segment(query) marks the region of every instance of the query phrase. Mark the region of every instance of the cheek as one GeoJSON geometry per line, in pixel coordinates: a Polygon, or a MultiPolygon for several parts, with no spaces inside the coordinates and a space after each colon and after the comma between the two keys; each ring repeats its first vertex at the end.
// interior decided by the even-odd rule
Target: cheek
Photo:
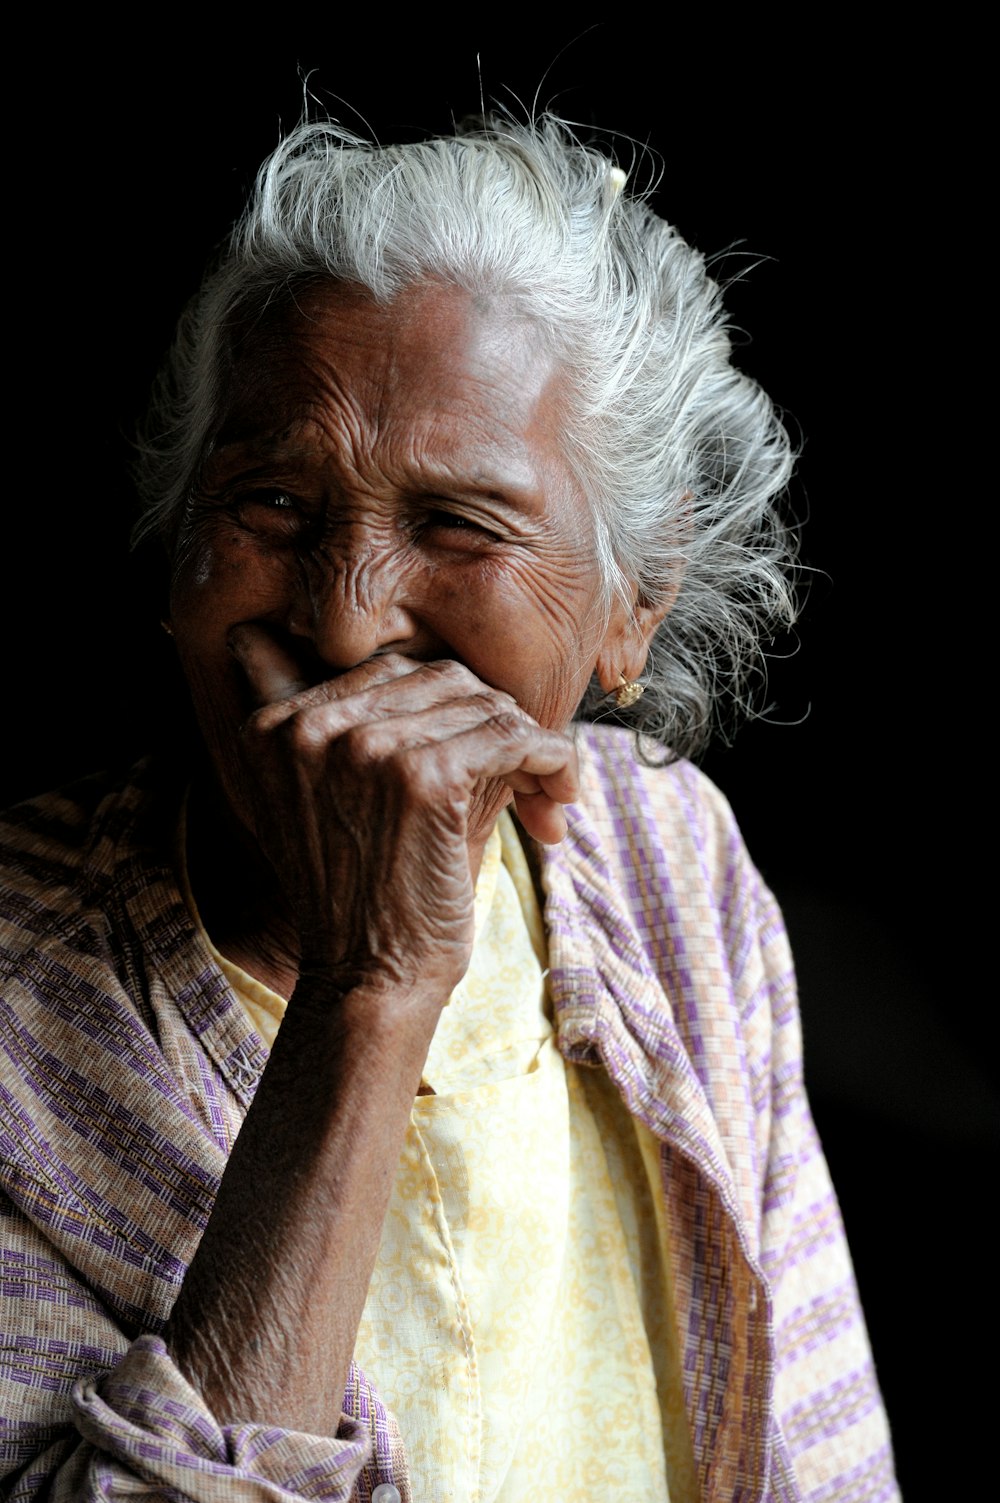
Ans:
{"type": "Polygon", "coordinates": [[[588,569],[575,576],[570,572],[559,578],[546,575],[534,593],[523,644],[534,664],[540,707],[535,713],[542,723],[562,729],[574,715],[590,681],[603,639],[606,614],[602,593],[594,587],[588,569]]]}
{"type": "Polygon", "coordinates": [[[210,546],[187,550],[175,567],[171,582],[170,607],[172,627],[177,644],[196,644],[200,639],[207,648],[225,613],[227,571],[222,567],[220,559],[210,546]]]}
{"type": "Polygon", "coordinates": [[[440,579],[436,592],[442,611],[436,630],[474,673],[494,687],[506,690],[542,724],[562,728],[572,717],[586,689],[602,639],[603,598],[591,582],[592,566],[551,568],[534,561],[519,561],[517,568],[489,563],[459,579],[440,579]]]}
{"type": "Polygon", "coordinates": [[[247,548],[235,549],[203,534],[179,550],[172,577],[170,600],[172,636],[204,742],[219,770],[224,770],[234,756],[234,728],[241,724],[252,707],[248,700],[246,680],[227,646],[229,630],[240,621],[272,613],[284,590],[283,581],[277,581],[274,566],[268,567],[247,548]]]}
{"type": "Polygon", "coordinates": [[[176,640],[194,654],[211,659],[224,646],[228,630],[240,620],[256,618],[280,609],[294,587],[293,570],[288,560],[263,556],[258,548],[219,541],[205,535],[193,538],[178,553],[171,581],[171,622],[176,640]]]}

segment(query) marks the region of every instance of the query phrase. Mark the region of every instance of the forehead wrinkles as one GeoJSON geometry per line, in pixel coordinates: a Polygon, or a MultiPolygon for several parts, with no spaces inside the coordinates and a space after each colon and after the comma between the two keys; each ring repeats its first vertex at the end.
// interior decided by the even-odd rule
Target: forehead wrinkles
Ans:
{"type": "Polygon", "coordinates": [[[509,299],[477,299],[457,288],[425,283],[409,288],[390,305],[381,305],[353,288],[317,285],[271,309],[235,345],[226,406],[214,447],[251,440],[256,453],[327,460],[338,455],[361,476],[365,472],[430,467],[476,483],[505,474],[517,485],[535,486],[551,475],[553,460],[573,470],[565,451],[563,414],[568,411],[565,373],[545,329],[509,299]]]}
{"type": "Polygon", "coordinates": [[[377,304],[369,295],[347,287],[317,287],[285,311],[280,338],[311,351],[319,366],[335,365],[339,356],[349,367],[352,380],[359,375],[375,390],[392,397],[425,395],[431,390],[447,399],[468,398],[471,389],[484,386],[484,417],[492,412],[498,383],[528,411],[540,401],[558,366],[545,330],[509,298],[474,296],[457,287],[427,282],[406,288],[391,304],[377,304]]]}
{"type": "MultiPolygon", "coordinates": [[[[293,457],[297,449],[305,456],[331,427],[331,418],[350,415],[352,428],[361,426],[364,405],[356,398],[351,384],[340,381],[336,367],[316,342],[291,329],[270,329],[246,343],[233,363],[221,405],[221,420],[216,436],[216,446],[253,442],[262,452],[280,446],[293,457]]],[[[373,349],[365,384],[375,381],[378,353],[373,349]]]]}

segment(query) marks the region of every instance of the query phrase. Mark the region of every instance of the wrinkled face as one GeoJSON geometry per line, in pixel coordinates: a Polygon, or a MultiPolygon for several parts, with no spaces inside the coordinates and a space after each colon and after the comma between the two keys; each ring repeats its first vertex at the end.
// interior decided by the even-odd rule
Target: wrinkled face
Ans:
{"type": "Polygon", "coordinates": [[[562,379],[534,328],[498,303],[485,307],[460,290],[424,282],[382,308],[361,291],[331,284],[310,288],[280,312],[272,313],[244,338],[215,444],[197,484],[175,560],[171,600],[173,633],[208,749],[222,774],[250,707],[242,671],[227,648],[227,633],[240,622],[262,623],[295,655],[305,684],[333,678],[377,654],[393,651],[422,660],[457,659],[485,682],[508,692],[543,725],[562,728],[570,721],[597,662],[610,689],[620,668],[638,670],[627,654],[635,629],[620,604],[608,605],[596,561],[592,515],[563,455],[562,379]]]}

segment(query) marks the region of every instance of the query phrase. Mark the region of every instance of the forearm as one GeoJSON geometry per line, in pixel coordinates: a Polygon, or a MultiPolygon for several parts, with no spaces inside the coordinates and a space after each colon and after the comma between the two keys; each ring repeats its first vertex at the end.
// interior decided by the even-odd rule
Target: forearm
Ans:
{"type": "Polygon", "coordinates": [[[222,1423],[255,1420],[321,1435],[336,1427],[346,1377],[402,1144],[440,1004],[423,997],[396,998],[362,987],[340,995],[321,979],[313,978],[298,987],[223,1178],[210,1222],[187,1274],[166,1334],[175,1361],[222,1423]]]}
{"type": "Polygon", "coordinates": [[[388,654],[303,690],[299,665],[269,630],[242,622],[226,638],[259,707],[244,725],[236,754],[216,767],[222,789],[265,855],[297,930],[298,983],[260,1085],[229,1161],[207,1229],[188,1272],[166,1333],[176,1361],[220,1419],[255,1419],[325,1434],[336,1417],[412,1103],[440,1009],[468,965],[473,936],[473,890],[482,844],[513,788],[541,838],[559,838],[563,804],[579,791],[575,755],[564,734],[541,727],[504,692],[495,691],[455,661],[419,663],[388,654]]]}
{"type": "MultiPolygon", "coordinates": [[[[23,1499],[102,1499],[119,1488],[151,1499],[173,1489],[199,1503],[215,1498],[220,1487],[251,1493],[272,1487],[297,1497],[307,1475],[327,1498],[347,1501],[363,1468],[370,1481],[399,1480],[380,1438],[394,1435],[393,1423],[363,1374],[352,1374],[346,1421],[341,1420],[342,1374],[327,1377],[321,1388],[328,1401],[321,1428],[312,1421],[288,1425],[242,1398],[243,1422],[216,1415],[215,1407],[232,1413],[224,1386],[209,1398],[180,1362],[171,1360],[155,1333],[163,1331],[163,1317],[178,1298],[177,1269],[190,1261],[226,1163],[180,1090],[175,1097],[146,1087],[142,1132],[130,1140],[128,1162],[137,1168],[124,1187],[146,1183],[133,1199],[119,1199],[106,1157],[83,1144],[61,1118],[45,1119],[48,1160],[18,1107],[18,1094],[39,1109],[8,1060],[0,1076],[12,1094],[2,1182],[16,1197],[9,1204],[0,1192],[3,1282],[0,1305],[4,1355],[0,1365],[0,1409],[7,1422],[0,1437],[0,1494],[23,1499]],[[59,1183],[73,1187],[85,1161],[73,1154],[90,1153],[88,1193],[105,1233],[94,1250],[93,1224],[72,1218],[76,1202],[69,1188],[63,1217],[36,1225],[30,1215],[44,1201],[49,1163],[55,1164],[59,1183]],[[174,1234],[181,1217],[190,1221],[191,1237],[186,1244],[174,1234]],[[156,1170],[147,1182],[142,1173],[155,1144],[156,1170]],[[129,1300],[138,1303],[138,1320],[121,1315],[129,1300]],[[151,1253],[136,1273],[137,1246],[151,1253]],[[175,1197],[186,1190],[180,1211],[175,1197]]],[[[247,1287],[255,1305],[249,1317],[225,1305],[222,1318],[243,1342],[254,1330],[252,1321],[272,1330],[293,1304],[280,1304],[266,1278],[274,1263],[270,1240],[244,1258],[248,1279],[234,1256],[232,1285],[219,1281],[225,1299],[247,1287]]],[[[303,1079],[319,1083],[318,1035],[313,1031],[303,1079]]],[[[282,1122],[294,1136],[301,1103],[288,1093],[282,1122]]],[[[262,1170],[256,1218],[247,1235],[268,1226],[262,1170]]],[[[125,1075],[102,1077],[111,1099],[122,1100],[125,1075]]],[[[368,1028],[352,1051],[362,1071],[371,1069],[361,1049],[375,1035],[368,1028]]],[[[337,1320],[336,1299],[312,1290],[312,1300],[337,1320]]],[[[319,1369],[304,1333],[295,1356],[319,1369]]],[[[292,1008],[287,1040],[302,1026],[302,1015],[292,1008]]],[[[40,1027],[27,996],[18,1011],[40,1027]]],[[[291,1251],[278,1275],[295,1266],[291,1251]]],[[[294,1412],[289,1388],[282,1412],[294,1412]]],[[[225,1125],[239,1121],[235,1109],[225,1125]]]]}

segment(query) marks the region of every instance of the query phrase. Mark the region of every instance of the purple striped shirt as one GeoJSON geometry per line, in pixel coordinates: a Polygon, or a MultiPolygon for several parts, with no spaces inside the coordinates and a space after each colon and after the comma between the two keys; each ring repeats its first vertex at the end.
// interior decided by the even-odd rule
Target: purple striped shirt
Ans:
{"type": "MultiPolygon", "coordinates": [[[[352,1369],[346,1395],[331,1393],[329,1438],[253,1424],[220,1426],[170,1361],[160,1335],[207,1220],[224,1164],[268,1056],[193,927],[170,865],[180,789],[151,764],[124,781],[97,780],[20,806],[0,829],[4,878],[0,912],[0,1475],[14,1498],[107,1499],[122,1496],[179,1499],[364,1500],[384,1481],[410,1499],[403,1440],[377,1393],[378,1374],[352,1369]]],[[[578,726],[584,789],[563,844],[539,853],[559,1046],[566,1058],[606,1068],[630,1110],[660,1138],[684,1389],[703,1499],[879,1503],[897,1498],[890,1444],[838,1210],[804,1094],[794,974],[780,915],[747,855],[725,800],[690,764],[649,771],[637,764],[625,732],[578,726]]]]}

